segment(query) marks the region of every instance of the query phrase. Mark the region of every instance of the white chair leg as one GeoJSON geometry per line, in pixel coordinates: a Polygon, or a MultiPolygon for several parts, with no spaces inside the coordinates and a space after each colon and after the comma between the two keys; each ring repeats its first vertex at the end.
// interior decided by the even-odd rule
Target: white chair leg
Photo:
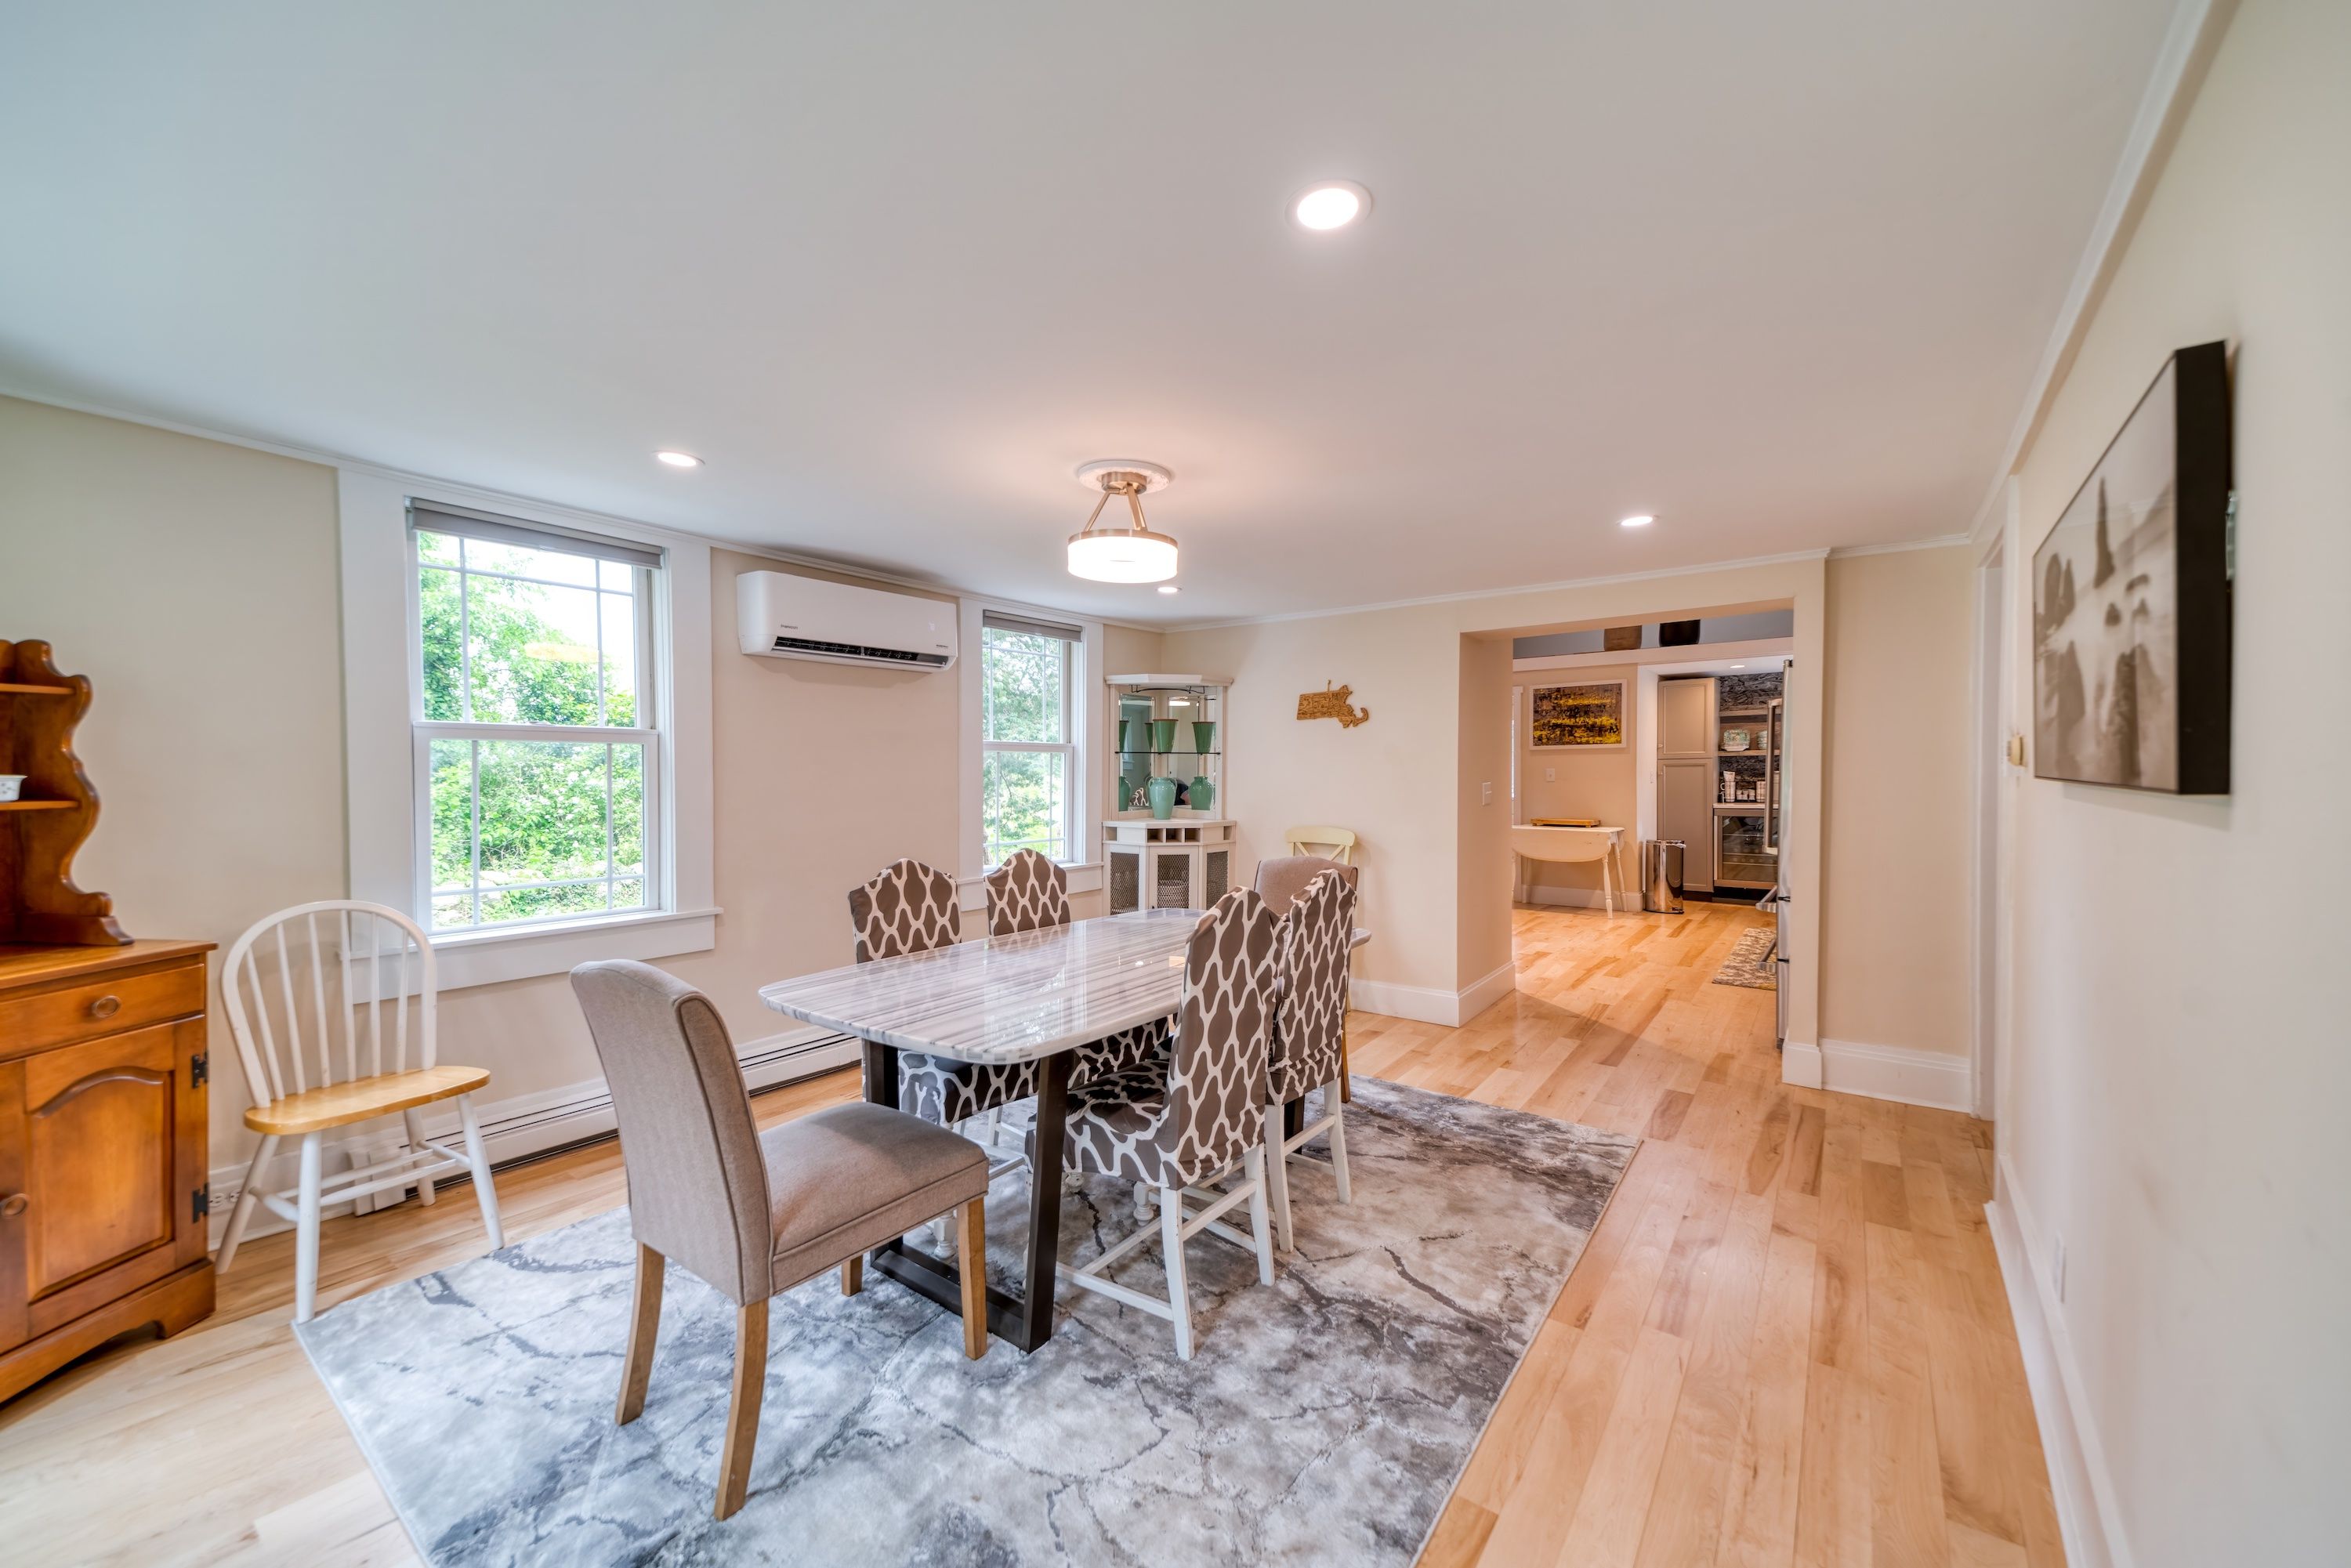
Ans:
{"type": "Polygon", "coordinates": [[[1293,1236],[1282,1124],[1282,1109],[1276,1105],[1267,1111],[1264,1157],[1270,1207],[1279,1246],[1283,1252],[1293,1251],[1293,1236]]]}
{"type": "Polygon", "coordinates": [[[1183,1247],[1184,1207],[1181,1188],[1161,1187],[1159,1197],[1165,1264],[1176,1349],[1179,1359],[1188,1361],[1193,1356],[1193,1334],[1183,1247]]]}
{"type": "Polygon", "coordinates": [[[303,1136],[300,1153],[297,1239],[297,1276],[295,1323],[308,1322],[314,1316],[319,1266],[322,1170],[322,1133],[313,1131],[303,1136]]]}
{"type": "Polygon", "coordinates": [[[1139,1181],[1134,1184],[1134,1196],[1135,1211],[1139,1218],[1148,1219],[1151,1216],[1155,1194],[1155,1189],[1146,1184],[1139,1181]]]}
{"type": "Polygon", "coordinates": [[[253,1208],[258,1201],[260,1180],[280,1141],[277,1134],[265,1134],[250,1164],[217,1252],[214,1264],[216,1273],[225,1273],[233,1261],[253,1208]]]}
{"type": "Polygon", "coordinates": [[[1271,1285],[1274,1280],[1274,1264],[1270,1219],[1265,1177],[1268,1162],[1266,1150],[1253,1148],[1244,1156],[1245,1177],[1251,1185],[1249,1203],[1252,1232],[1261,1284],[1271,1285]]]}
{"type": "Polygon", "coordinates": [[[503,1248],[503,1236],[492,1172],[469,1093],[457,1097],[465,1144],[475,1193],[492,1250],[503,1248]]]}
{"type": "MultiPolygon", "coordinates": [[[[410,1153],[414,1154],[423,1153],[425,1142],[420,1113],[415,1107],[403,1110],[402,1115],[408,1136],[410,1153]]],[[[421,1206],[433,1206],[435,1202],[434,1184],[431,1176],[419,1176],[415,1184],[421,1206]]]]}
{"type": "Polygon", "coordinates": [[[1332,1156],[1337,1200],[1343,1205],[1351,1204],[1352,1196],[1343,1124],[1344,1106],[1342,1102],[1339,1083],[1335,1082],[1324,1090],[1325,1103],[1333,1120],[1328,1137],[1332,1156]]]}

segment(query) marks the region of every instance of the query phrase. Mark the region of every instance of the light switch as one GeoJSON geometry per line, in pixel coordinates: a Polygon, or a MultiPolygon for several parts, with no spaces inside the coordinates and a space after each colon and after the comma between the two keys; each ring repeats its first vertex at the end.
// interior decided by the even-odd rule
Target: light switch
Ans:
{"type": "Polygon", "coordinates": [[[1493,798],[1493,789],[1490,782],[1483,782],[1481,786],[1481,805],[1491,805],[1493,798]]]}

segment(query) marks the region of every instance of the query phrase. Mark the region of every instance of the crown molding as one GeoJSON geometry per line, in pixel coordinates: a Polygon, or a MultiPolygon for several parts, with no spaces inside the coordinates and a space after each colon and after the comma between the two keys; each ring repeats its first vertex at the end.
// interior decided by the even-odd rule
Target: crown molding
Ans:
{"type": "Polygon", "coordinates": [[[1980,544],[2001,525],[2001,487],[2025,461],[2134,233],[2239,0],[2179,0],[2105,196],[2001,458],[1966,536],[1980,544]]]}
{"type": "Polygon", "coordinates": [[[1972,535],[1966,533],[1953,533],[1917,540],[1853,546],[1834,547],[1828,552],[1828,559],[1837,559],[1959,547],[1969,544],[1972,535]]]}
{"type": "Polygon", "coordinates": [[[1833,552],[1822,548],[1765,556],[1705,562],[1639,571],[1462,591],[1384,601],[1209,621],[1174,623],[1163,628],[1169,634],[1295,621],[1323,619],[1445,603],[1466,602],[1546,592],[1821,560],[1833,552]]]}

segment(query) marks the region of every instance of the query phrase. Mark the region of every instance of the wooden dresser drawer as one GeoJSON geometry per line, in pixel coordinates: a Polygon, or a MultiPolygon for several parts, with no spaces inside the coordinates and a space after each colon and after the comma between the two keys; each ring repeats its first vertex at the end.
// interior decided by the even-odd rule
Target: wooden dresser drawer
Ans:
{"type": "Polygon", "coordinates": [[[203,1012],[205,1001],[205,967],[201,961],[128,974],[102,974],[77,983],[47,989],[0,994],[0,1059],[203,1012]]]}

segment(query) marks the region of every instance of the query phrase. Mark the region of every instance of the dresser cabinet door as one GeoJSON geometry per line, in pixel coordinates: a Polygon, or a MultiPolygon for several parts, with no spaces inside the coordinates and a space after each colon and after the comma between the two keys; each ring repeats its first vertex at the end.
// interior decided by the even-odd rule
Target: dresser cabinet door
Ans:
{"type": "Polygon", "coordinates": [[[16,1279],[26,1315],[18,1337],[35,1337],[204,1256],[207,1234],[203,1212],[205,1090],[194,1082],[193,1057],[203,1050],[204,1024],[200,1019],[136,1030],[39,1053],[13,1063],[0,1085],[0,1120],[13,1124],[0,1138],[0,1166],[14,1163],[17,1213],[0,1220],[0,1249],[10,1254],[0,1273],[16,1279]]]}

